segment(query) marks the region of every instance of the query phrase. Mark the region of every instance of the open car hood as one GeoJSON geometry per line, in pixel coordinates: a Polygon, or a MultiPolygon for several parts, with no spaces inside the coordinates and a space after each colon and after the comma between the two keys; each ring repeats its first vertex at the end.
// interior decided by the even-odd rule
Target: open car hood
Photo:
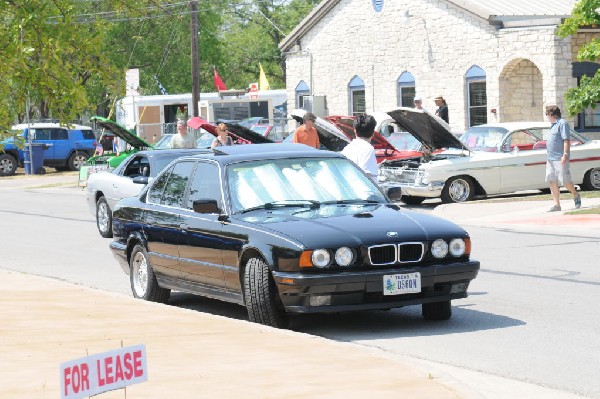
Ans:
{"type": "MultiPolygon", "coordinates": [[[[331,151],[341,151],[351,140],[346,134],[332,123],[322,118],[318,117],[317,118],[314,125],[319,135],[320,143],[326,148],[331,151]]],[[[305,115],[306,111],[302,109],[295,109],[290,114],[298,123],[303,124],[303,116],[305,115]]]]}
{"type": "MultiPolygon", "coordinates": [[[[350,116],[336,115],[332,115],[330,116],[326,116],[325,119],[333,124],[341,130],[350,140],[354,140],[356,137],[353,125],[355,118],[350,116]]],[[[393,144],[392,144],[383,136],[379,132],[375,131],[371,140],[371,143],[376,150],[387,150],[393,152],[397,151],[393,144]]]]}
{"type": "Polygon", "coordinates": [[[456,148],[471,151],[461,143],[456,136],[451,133],[450,126],[444,121],[438,117],[431,114],[425,111],[402,107],[386,113],[395,120],[398,125],[411,134],[425,146],[430,150],[433,151],[445,148],[456,148]]]}
{"type": "Polygon", "coordinates": [[[90,119],[98,126],[112,133],[118,137],[123,140],[134,148],[140,150],[151,148],[151,145],[146,142],[141,138],[136,135],[124,127],[109,119],[97,116],[95,116],[90,119]]]}
{"type": "Polygon", "coordinates": [[[254,144],[267,143],[274,143],[274,141],[264,136],[245,127],[238,124],[232,123],[227,123],[228,130],[235,135],[249,142],[254,144]]]}

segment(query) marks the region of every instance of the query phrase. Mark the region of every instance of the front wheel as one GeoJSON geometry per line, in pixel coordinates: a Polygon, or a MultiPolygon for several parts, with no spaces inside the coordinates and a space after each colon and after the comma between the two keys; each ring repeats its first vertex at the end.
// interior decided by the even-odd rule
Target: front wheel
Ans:
{"type": "Polygon", "coordinates": [[[86,162],[89,158],[89,155],[85,152],[83,152],[77,151],[70,156],[68,162],[68,166],[70,170],[74,171],[78,171],[86,162]]]}
{"type": "Polygon", "coordinates": [[[0,176],[10,176],[15,174],[18,164],[15,158],[9,154],[5,153],[0,155],[0,176]]]}
{"type": "Polygon", "coordinates": [[[136,244],[130,257],[130,280],[133,296],[136,298],[159,303],[166,303],[170,295],[170,289],[164,289],[159,286],[151,265],[149,261],[146,249],[142,245],[136,244]]]}
{"type": "Polygon", "coordinates": [[[101,236],[105,238],[109,238],[113,237],[112,230],[112,212],[104,196],[103,196],[98,199],[97,203],[96,212],[96,221],[98,230],[101,236]]]}
{"type": "Polygon", "coordinates": [[[448,301],[429,303],[422,304],[422,314],[425,320],[449,320],[452,314],[451,303],[450,299],[448,301]]]}
{"type": "Polygon", "coordinates": [[[278,292],[267,265],[263,260],[257,258],[253,258],[248,261],[244,274],[244,295],[249,318],[251,322],[262,324],[278,328],[287,328],[289,325],[289,321],[279,297],[278,292]]]}
{"type": "Polygon", "coordinates": [[[405,203],[407,205],[418,205],[422,203],[425,199],[424,197],[408,196],[403,196],[401,199],[401,201],[405,203]]]}
{"type": "Polygon", "coordinates": [[[472,179],[467,176],[461,176],[457,177],[453,177],[447,181],[442,191],[441,198],[443,203],[458,203],[472,200],[474,196],[474,184],[472,179]]]}
{"type": "Polygon", "coordinates": [[[595,168],[586,172],[584,179],[582,183],[581,188],[585,190],[600,190],[600,168],[595,168]]]}

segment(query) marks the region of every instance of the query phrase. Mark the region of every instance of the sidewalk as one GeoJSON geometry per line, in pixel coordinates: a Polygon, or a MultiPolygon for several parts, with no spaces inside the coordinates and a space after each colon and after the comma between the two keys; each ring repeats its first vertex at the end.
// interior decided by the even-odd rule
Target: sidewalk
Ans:
{"type": "MultiPolygon", "coordinates": [[[[127,388],[127,397],[136,398],[331,398],[390,397],[451,399],[468,398],[432,376],[423,368],[399,362],[355,344],[342,343],[291,331],[279,330],[247,322],[144,301],[41,277],[0,270],[0,312],[3,316],[0,332],[3,353],[0,359],[0,379],[1,395],[3,399],[42,398],[60,398],[59,369],[63,362],[132,345],[145,344],[147,354],[148,381],[127,388]]],[[[125,397],[122,389],[100,395],[104,399],[125,397]]]]}

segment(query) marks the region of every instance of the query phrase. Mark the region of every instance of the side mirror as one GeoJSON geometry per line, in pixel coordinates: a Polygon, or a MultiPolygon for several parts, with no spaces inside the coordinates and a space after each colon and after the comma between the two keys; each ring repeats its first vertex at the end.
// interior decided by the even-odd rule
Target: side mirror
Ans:
{"type": "Polygon", "coordinates": [[[193,211],[197,213],[220,213],[220,209],[219,209],[217,201],[213,199],[201,199],[193,201],[193,211]]]}
{"type": "Polygon", "coordinates": [[[147,185],[149,181],[149,178],[146,176],[137,176],[132,179],[132,180],[134,184],[138,184],[147,185]]]}

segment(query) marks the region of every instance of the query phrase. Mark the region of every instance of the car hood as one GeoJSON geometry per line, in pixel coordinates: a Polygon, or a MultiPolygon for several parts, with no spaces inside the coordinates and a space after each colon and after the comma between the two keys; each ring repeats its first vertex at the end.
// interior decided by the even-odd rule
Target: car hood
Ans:
{"type": "Polygon", "coordinates": [[[451,133],[450,126],[444,121],[438,117],[433,115],[426,111],[418,110],[411,108],[400,108],[386,113],[395,120],[403,129],[411,134],[425,146],[430,150],[434,151],[445,148],[456,148],[471,151],[461,143],[456,136],[451,133]]]}
{"type": "MultiPolygon", "coordinates": [[[[332,123],[320,117],[317,117],[314,125],[318,133],[320,142],[325,148],[331,151],[341,151],[346,145],[350,143],[351,139],[346,136],[347,135],[332,123]]],[[[301,124],[303,123],[303,116],[305,115],[306,111],[302,109],[297,109],[290,112],[291,117],[301,124]]]]}
{"type": "Polygon", "coordinates": [[[274,141],[264,136],[245,127],[238,124],[232,123],[227,123],[228,130],[235,135],[255,144],[266,143],[274,143],[274,141]]]}
{"type": "Polygon", "coordinates": [[[426,241],[435,238],[452,236],[459,237],[468,237],[467,233],[461,228],[452,222],[430,215],[404,210],[393,204],[366,204],[364,205],[325,205],[317,209],[285,208],[280,210],[258,211],[233,216],[241,220],[261,224],[264,228],[296,240],[308,248],[334,248],[341,245],[354,246],[406,241],[426,241]],[[345,237],[343,244],[339,237],[345,237]]]}
{"type": "MultiPolygon", "coordinates": [[[[333,124],[347,136],[350,140],[354,140],[356,138],[353,125],[354,119],[353,117],[341,115],[332,115],[324,117],[326,118],[324,119],[333,124]]],[[[371,143],[376,150],[387,150],[393,152],[399,151],[385,138],[379,132],[375,131],[371,140],[371,143]]]]}
{"type": "Polygon", "coordinates": [[[130,131],[124,127],[109,119],[97,116],[91,117],[91,121],[95,122],[97,126],[99,126],[107,130],[123,140],[134,148],[140,150],[144,149],[151,148],[151,145],[146,142],[141,138],[134,134],[130,131]]]}

